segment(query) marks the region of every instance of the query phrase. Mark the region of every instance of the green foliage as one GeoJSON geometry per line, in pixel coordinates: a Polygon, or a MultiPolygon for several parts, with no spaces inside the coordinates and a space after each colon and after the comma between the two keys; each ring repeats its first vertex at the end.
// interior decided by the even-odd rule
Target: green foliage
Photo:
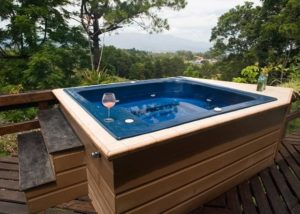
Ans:
{"type": "Polygon", "coordinates": [[[77,75],[80,76],[82,86],[83,85],[89,85],[104,84],[116,82],[122,82],[126,81],[126,79],[116,76],[107,74],[105,70],[96,71],[94,70],[80,70],[82,71],[77,71],[77,75]]]}
{"type": "Polygon", "coordinates": [[[65,87],[74,85],[79,84],[79,79],[75,76],[74,70],[79,67],[80,63],[80,56],[74,54],[72,49],[66,48],[57,48],[50,46],[45,46],[39,51],[34,54],[31,58],[28,64],[28,69],[24,71],[25,82],[26,88],[39,89],[52,88],[65,87]]]}
{"type": "MultiPolygon", "coordinates": [[[[237,62],[230,66],[226,63],[228,67],[231,67],[231,71],[226,69],[222,72],[223,79],[230,79],[224,76],[230,76],[234,77],[239,76],[239,72],[244,68],[258,62],[260,67],[268,65],[274,65],[271,74],[270,78],[274,84],[278,84],[287,80],[290,73],[287,71],[293,62],[293,57],[299,53],[300,49],[300,24],[299,19],[300,5],[298,0],[263,0],[261,6],[254,7],[253,3],[247,2],[243,5],[235,7],[220,17],[217,26],[212,29],[211,41],[215,43],[212,52],[223,58],[222,61],[226,62],[230,58],[237,62]],[[236,76],[230,75],[235,72],[238,72],[236,76]]],[[[239,78],[238,81],[245,81],[239,78]]]]}
{"type": "MultiPolygon", "coordinates": [[[[54,0],[56,1],[48,0],[42,1],[2,0],[0,10],[0,16],[2,28],[0,31],[0,46],[1,48],[0,55],[6,58],[15,57],[27,58],[28,57],[42,46],[45,42],[50,41],[58,44],[67,44],[72,38],[68,37],[74,33],[75,28],[69,27],[67,17],[71,14],[61,7],[69,5],[69,1],[65,0],[54,0]]],[[[76,35],[78,39],[81,35],[76,35]]]]}
{"type": "Polygon", "coordinates": [[[258,74],[260,73],[260,68],[256,65],[251,65],[253,66],[248,66],[241,71],[241,73],[242,77],[239,77],[233,78],[233,82],[246,83],[256,83],[257,81],[258,74]]]}
{"type": "Polygon", "coordinates": [[[116,75],[128,79],[144,79],[165,77],[172,76],[177,76],[182,75],[186,67],[184,60],[178,53],[170,53],[160,54],[148,53],[144,51],[139,51],[134,49],[126,50],[118,49],[112,46],[108,46],[104,48],[101,66],[101,69],[105,69],[109,75],[116,75]]]}
{"type": "Polygon", "coordinates": [[[196,77],[200,77],[200,75],[199,68],[198,68],[195,66],[189,65],[183,73],[184,76],[194,77],[198,78],[196,77]]]}
{"type": "MultiPolygon", "coordinates": [[[[36,117],[36,109],[32,108],[27,108],[29,109],[19,110],[13,110],[0,112],[0,124],[3,123],[12,123],[19,122],[32,119],[36,117]]],[[[14,86],[12,85],[8,85],[4,87],[0,87],[0,92],[4,94],[16,94],[20,92],[23,88],[23,86],[22,85],[18,85],[14,86]]]]}
{"type": "Polygon", "coordinates": [[[100,40],[99,36],[104,33],[110,32],[123,27],[134,23],[141,27],[141,28],[150,32],[160,32],[165,29],[170,29],[166,18],[163,18],[156,13],[164,8],[165,9],[179,10],[185,7],[187,1],[183,0],[132,0],[122,1],[108,0],[104,1],[94,0],[81,0],[81,8],[79,13],[75,13],[81,20],[82,25],[90,41],[91,65],[92,69],[99,70],[99,62],[101,57],[100,44],[100,40]]]}
{"type": "Polygon", "coordinates": [[[193,52],[189,51],[179,50],[181,51],[177,51],[176,54],[177,56],[181,58],[185,61],[189,61],[194,59],[195,56],[193,52]]]}
{"type": "Polygon", "coordinates": [[[295,62],[291,65],[289,69],[291,73],[291,74],[288,81],[281,84],[280,86],[284,87],[293,88],[295,92],[299,93],[300,95],[300,55],[297,55],[295,58],[295,62]]]}
{"type": "Polygon", "coordinates": [[[14,123],[29,120],[33,119],[36,117],[37,111],[35,108],[28,108],[30,109],[22,110],[13,110],[2,112],[0,114],[0,121],[4,121],[7,123],[14,123]]]}

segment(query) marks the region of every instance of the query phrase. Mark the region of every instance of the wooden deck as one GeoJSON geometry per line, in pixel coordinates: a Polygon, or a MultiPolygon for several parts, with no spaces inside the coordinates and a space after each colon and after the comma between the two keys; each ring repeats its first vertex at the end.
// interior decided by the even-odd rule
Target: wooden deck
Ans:
{"type": "MultiPolygon", "coordinates": [[[[290,213],[295,214],[300,213],[300,129],[292,134],[287,135],[284,139],[282,145],[276,158],[276,164],[264,170],[252,178],[239,185],[212,201],[194,211],[193,214],[233,214],[237,213],[252,214],[260,213],[261,214],[279,214],[290,213]]],[[[18,157],[0,157],[0,213],[7,213],[12,214],[27,213],[27,208],[24,193],[19,191],[18,174],[18,157]]],[[[54,208],[46,210],[45,213],[49,214],[58,213],[56,214],[83,213],[95,213],[88,197],[84,197],[60,205],[54,208]]]]}

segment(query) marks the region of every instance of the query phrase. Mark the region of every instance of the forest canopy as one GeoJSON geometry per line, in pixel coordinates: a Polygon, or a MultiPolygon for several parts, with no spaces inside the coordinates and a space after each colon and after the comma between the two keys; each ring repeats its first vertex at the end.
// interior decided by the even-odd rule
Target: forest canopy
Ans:
{"type": "MultiPolygon", "coordinates": [[[[129,51],[114,51],[118,54],[123,54],[122,61],[127,65],[120,68],[121,61],[117,66],[105,63],[100,69],[100,60],[102,56],[102,48],[100,42],[100,35],[134,23],[142,22],[141,27],[146,30],[158,32],[169,28],[167,20],[158,16],[157,12],[166,8],[177,10],[184,8],[186,4],[186,0],[143,0],[139,1],[133,0],[124,1],[108,0],[76,0],[72,1],[66,0],[45,0],[41,1],[29,0],[1,0],[0,9],[0,92],[9,92],[16,88],[24,90],[63,87],[85,83],[90,83],[89,78],[96,78],[99,83],[106,78],[111,78],[103,70],[112,69],[107,72],[129,78],[149,77],[149,75],[132,74],[126,73],[131,67],[136,74],[140,65],[124,61],[128,59],[135,63],[140,59],[131,59],[138,55],[137,53],[128,58],[129,51]],[[78,24],[69,24],[73,22],[78,24]],[[115,72],[121,69],[119,73],[115,72]],[[98,78],[99,74],[103,75],[98,78]]],[[[118,77],[112,77],[111,80],[118,80],[118,77]]],[[[110,63],[112,59],[107,59],[110,63]]]]}
{"type": "Polygon", "coordinates": [[[299,70],[300,50],[300,0],[262,0],[262,6],[254,6],[253,3],[247,2],[243,5],[235,7],[220,17],[217,26],[212,29],[211,40],[214,44],[212,52],[222,58],[220,65],[222,65],[223,78],[229,80],[238,75],[243,68],[255,64],[260,67],[268,66],[272,67],[271,71],[272,80],[280,83],[288,80],[291,73],[298,74],[299,70]]]}
{"type": "Polygon", "coordinates": [[[212,29],[211,40],[213,47],[206,53],[194,53],[187,51],[179,51],[175,53],[152,53],[136,50],[124,50],[102,44],[101,35],[135,23],[143,29],[152,32],[158,32],[169,28],[167,20],[160,17],[157,12],[166,8],[180,10],[186,6],[187,1],[181,0],[145,0],[141,1],[89,0],[58,0],[54,1],[46,0],[40,1],[2,0],[0,6],[0,93],[14,93],[27,90],[51,88],[116,81],[123,81],[127,79],[144,79],[183,75],[205,78],[212,78],[233,81],[254,83],[262,69],[269,71],[269,84],[275,85],[293,81],[297,83],[299,78],[300,57],[299,53],[300,45],[300,2],[296,0],[262,0],[259,7],[250,2],[246,2],[231,9],[220,17],[216,26],[212,29]],[[198,56],[208,59],[200,64],[191,63],[198,56]]]}

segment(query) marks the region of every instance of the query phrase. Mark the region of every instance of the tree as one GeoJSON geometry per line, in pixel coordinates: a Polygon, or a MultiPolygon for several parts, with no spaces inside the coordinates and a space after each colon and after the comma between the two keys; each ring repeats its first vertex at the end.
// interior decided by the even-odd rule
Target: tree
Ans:
{"type": "MultiPolygon", "coordinates": [[[[281,65],[285,68],[293,63],[294,56],[298,54],[300,50],[300,4],[299,0],[262,0],[262,6],[253,7],[253,3],[246,2],[244,5],[235,7],[220,17],[217,26],[212,29],[211,41],[214,42],[213,52],[223,56],[222,62],[228,61],[229,57],[237,62],[231,61],[237,67],[232,67],[230,72],[240,73],[241,65],[245,66],[254,65],[257,61],[260,68],[270,64],[281,65]]],[[[282,80],[284,72],[277,72],[278,78],[282,80]]]]}
{"type": "Polygon", "coordinates": [[[212,29],[211,41],[215,42],[214,47],[215,50],[218,50],[219,54],[227,55],[231,54],[238,55],[242,55],[246,52],[249,52],[256,41],[255,40],[258,36],[257,23],[259,20],[258,16],[260,9],[259,7],[254,8],[252,2],[246,2],[244,5],[235,7],[228,12],[222,15],[219,19],[217,26],[212,29]]]}
{"type": "Polygon", "coordinates": [[[0,66],[0,76],[6,77],[1,82],[1,86],[20,85],[25,89],[40,88],[51,88],[57,86],[69,86],[74,79],[74,72],[76,67],[85,66],[85,61],[87,54],[84,48],[87,44],[87,40],[84,38],[82,29],[78,27],[73,27],[68,24],[70,13],[64,8],[69,5],[69,0],[45,0],[41,1],[27,0],[1,0],[0,7],[0,66]]]}
{"type": "Polygon", "coordinates": [[[78,27],[70,27],[68,24],[68,18],[71,14],[63,8],[69,4],[69,0],[54,0],[56,1],[49,0],[39,1],[29,0],[25,1],[19,0],[1,0],[0,9],[0,20],[1,24],[0,35],[0,54],[1,58],[29,58],[30,56],[47,42],[55,43],[56,45],[67,46],[77,41],[80,43],[85,42],[78,27]]]}
{"type": "Polygon", "coordinates": [[[87,34],[90,41],[91,59],[92,69],[100,69],[99,63],[100,63],[101,52],[100,47],[100,35],[113,31],[127,25],[135,23],[144,29],[158,32],[164,29],[168,29],[169,27],[166,19],[159,17],[156,12],[164,8],[170,8],[175,10],[179,10],[185,7],[187,1],[183,0],[128,0],[124,1],[116,0],[81,0],[80,13],[81,23],[87,34]]]}

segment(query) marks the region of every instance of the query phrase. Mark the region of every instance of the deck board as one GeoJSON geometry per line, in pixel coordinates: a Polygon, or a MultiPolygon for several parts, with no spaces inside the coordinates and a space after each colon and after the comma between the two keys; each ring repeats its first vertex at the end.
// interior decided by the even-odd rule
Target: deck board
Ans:
{"type": "Polygon", "coordinates": [[[41,127],[41,132],[42,132],[47,149],[50,154],[71,150],[82,149],[83,145],[78,138],[74,132],[65,118],[62,112],[57,108],[53,108],[51,109],[43,110],[39,111],[38,115],[41,127]]]}
{"type": "MultiPolygon", "coordinates": [[[[274,165],[262,171],[255,176],[230,190],[202,206],[201,206],[190,214],[237,214],[241,213],[276,214],[284,214],[282,213],[295,214],[300,213],[300,138],[300,130],[285,138],[277,156],[274,165]]],[[[27,207],[25,203],[25,198],[23,192],[18,191],[18,170],[17,172],[18,161],[18,157],[0,157],[0,212],[11,214],[19,214],[27,213],[27,207]]],[[[86,196],[60,205],[55,208],[48,209],[44,213],[50,214],[79,213],[95,213],[94,209],[88,197],[86,196]]]]}
{"type": "MultiPolygon", "coordinates": [[[[34,187],[53,182],[55,181],[55,176],[49,156],[47,152],[46,147],[43,141],[43,135],[39,132],[29,132],[31,133],[26,133],[18,135],[18,146],[20,161],[19,165],[20,171],[20,188],[23,190],[27,190],[34,187]]],[[[19,174],[17,171],[18,176],[19,178],[19,174]]]]}
{"type": "Polygon", "coordinates": [[[257,208],[259,213],[262,214],[272,214],[272,211],[270,206],[266,195],[261,182],[261,178],[259,176],[255,176],[250,180],[254,198],[255,198],[257,208]]]}
{"type": "Polygon", "coordinates": [[[254,202],[252,198],[252,196],[250,188],[248,181],[246,181],[239,185],[239,190],[241,198],[241,199],[243,206],[243,210],[245,214],[257,214],[256,208],[254,202]]]}
{"type": "Polygon", "coordinates": [[[4,214],[27,214],[28,212],[27,206],[24,204],[11,203],[11,202],[0,201],[0,206],[1,210],[0,212],[4,214]]]}
{"type": "Polygon", "coordinates": [[[5,170],[14,171],[18,171],[19,169],[18,165],[16,164],[6,163],[0,162],[0,169],[5,170]]]}

